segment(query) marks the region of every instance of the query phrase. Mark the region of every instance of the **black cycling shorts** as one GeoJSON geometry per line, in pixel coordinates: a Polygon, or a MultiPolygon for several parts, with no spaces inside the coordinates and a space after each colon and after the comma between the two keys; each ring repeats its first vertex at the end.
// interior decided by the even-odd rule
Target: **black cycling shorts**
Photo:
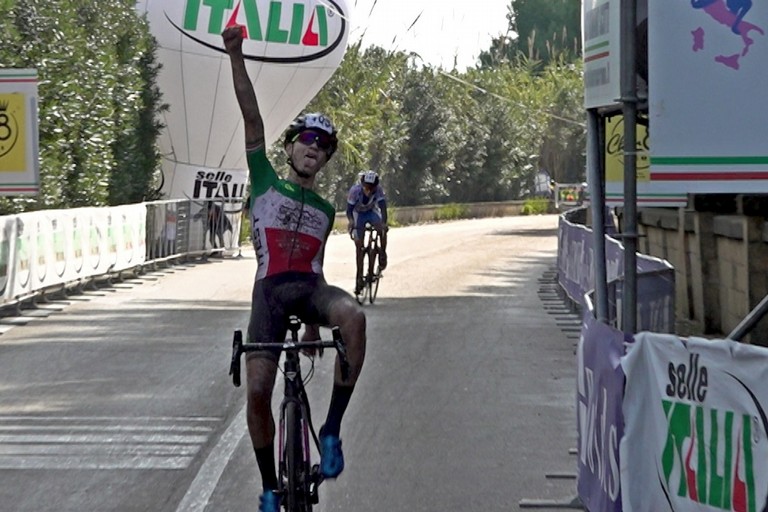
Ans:
{"type": "MultiPolygon", "coordinates": [[[[346,298],[350,295],[340,288],[329,285],[321,275],[312,273],[286,272],[273,276],[269,276],[254,283],[250,323],[248,329],[248,341],[266,343],[281,343],[286,339],[289,317],[295,315],[306,324],[317,324],[330,327],[329,315],[332,304],[338,300],[346,298]]],[[[266,351],[248,352],[248,357],[266,357],[279,360],[279,352],[266,351]]]]}

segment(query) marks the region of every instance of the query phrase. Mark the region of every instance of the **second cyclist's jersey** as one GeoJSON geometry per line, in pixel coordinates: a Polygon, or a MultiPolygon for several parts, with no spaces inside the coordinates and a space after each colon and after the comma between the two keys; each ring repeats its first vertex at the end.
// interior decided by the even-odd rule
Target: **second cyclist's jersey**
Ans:
{"type": "Polygon", "coordinates": [[[354,211],[360,213],[370,211],[374,211],[381,217],[379,202],[386,199],[385,193],[383,187],[379,185],[371,196],[366,196],[363,190],[363,187],[359,182],[351,187],[348,194],[347,203],[352,206],[354,211]]]}
{"type": "Polygon", "coordinates": [[[289,271],[321,274],[326,241],[331,231],[335,217],[335,211],[332,205],[313,191],[278,177],[267,157],[264,148],[246,152],[251,182],[251,208],[250,212],[252,239],[258,263],[256,280],[289,271]]]}

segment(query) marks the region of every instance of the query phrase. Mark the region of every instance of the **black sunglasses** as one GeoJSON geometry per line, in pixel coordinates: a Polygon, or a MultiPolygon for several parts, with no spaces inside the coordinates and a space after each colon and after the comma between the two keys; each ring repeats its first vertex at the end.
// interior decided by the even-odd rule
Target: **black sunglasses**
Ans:
{"type": "Polygon", "coordinates": [[[292,143],[297,141],[307,146],[317,143],[318,148],[326,151],[332,148],[332,140],[331,136],[325,133],[317,132],[309,130],[306,130],[299,133],[294,137],[292,143]]]}

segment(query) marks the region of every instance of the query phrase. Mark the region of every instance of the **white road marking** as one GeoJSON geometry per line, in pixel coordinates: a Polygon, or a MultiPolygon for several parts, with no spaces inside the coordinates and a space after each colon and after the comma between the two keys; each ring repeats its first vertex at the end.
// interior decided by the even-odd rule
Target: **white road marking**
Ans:
{"type": "Polygon", "coordinates": [[[0,455],[44,455],[48,456],[55,455],[73,455],[78,456],[94,454],[99,455],[118,455],[191,456],[196,455],[200,450],[200,446],[192,445],[145,444],[141,445],[125,444],[111,444],[107,447],[96,444],[41,444],[37,445],[21,444],[2,444],[0,448],[0,455]]]}
{"type": "Polygon", "coordinates": [[[46,425],[4,425],[0,422],[0,432],[37,431],[57,431],[66,430],[71,432],[80,431],[152,431],[175,432],[204,432],[211,433],[213,427],[199,426],[159,425],[155,426],[145,425],[73,425],[66,426],[46,425]]]}
{"type": "Polygon", "coordinates": [[[61,435],[45,434],[29,434],[27,435],[0,435],[0,444],[9,443],[83,443],[102,444],[125,443],[162,443],[185,444],[201,444],[207,440],[207,436],[202,435],[191,435],[187,436],[181,435],[147,434],[93,434],[89,435],[77,434],[65,434],[61,435]]]}
{"type": "Polygon", "coordinates": [[[164,469],[179,470],[188,468],[194,457],[148,457],[143,455],[134,457],[120,457],[90,456],[85,457],[61,456],[35,456],[26,455],[16,457],[0,456],[0,469],[26,470],[30,469],[37,470],[103,470],[126,469],[164,469]]]}
{"type": "Polygon", "coordinates": [[[209,438],[220,418],[181,417],[137,418],[121,417],[53,416],[22,416],[0,415],[0,469],[22,470],[29,469],[47,470],[66,469],[93,470],[118,469],[168,469],[179,470],[188,468],[209,438]]]}
{"type": "Polygon", "coordinates": [[[216,445],[212,449],[209,456],[201,466],[195,478],[177,508],[177,512],[203,512],[237,446],[247,430],[246,419],[246,411],[244,407],[231,423],[216,445]]]}

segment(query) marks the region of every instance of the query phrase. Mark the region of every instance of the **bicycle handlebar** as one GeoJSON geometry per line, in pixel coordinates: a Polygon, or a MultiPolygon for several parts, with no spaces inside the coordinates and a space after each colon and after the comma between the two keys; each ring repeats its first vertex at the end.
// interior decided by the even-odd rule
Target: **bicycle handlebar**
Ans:
{"type": "Polygon", "coordinates": [[[305,341],[287,340],[281,343],[243,343],[242,336],[242,331],[238,330],[234,332],[232,356],[229,373],[233,379],[233,384],[237,387],[241,386],[240,369],[240,358],[241,354],[249,352],[266,350],[284,352],[298,352],[307,349],[313,349],[334,348],[339,356],[341,374],[342,380],[346,381],[349,375],[349,366],[347,355],[346,346],[341,336],[340,329],[336,327],[331,328],[333,340],[323,340],[305,341]]]}

